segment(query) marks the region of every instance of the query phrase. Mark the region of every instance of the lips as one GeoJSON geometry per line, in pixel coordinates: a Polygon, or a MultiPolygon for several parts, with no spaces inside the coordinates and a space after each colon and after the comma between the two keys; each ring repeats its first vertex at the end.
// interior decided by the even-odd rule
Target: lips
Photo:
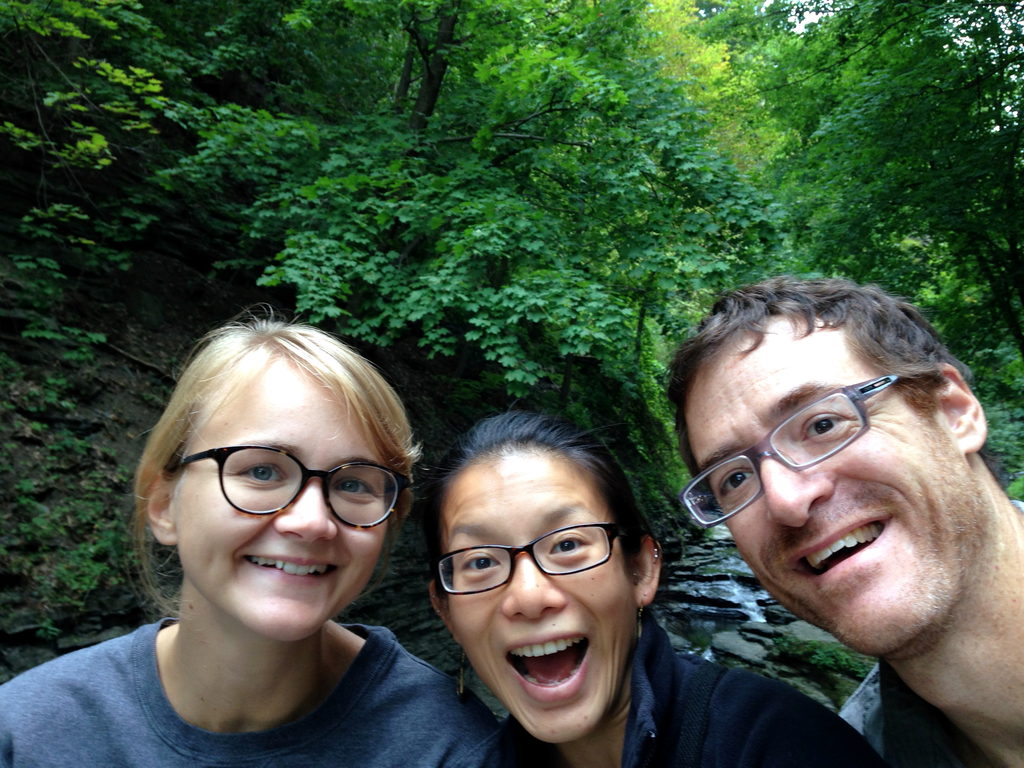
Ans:
{"type": "Polygon", "coordinates": [[[292,562],[257,556],[246,556],[246,560],[256,565],[283,571],[288,574],[301,576],[310,575],[318,576],[334,569],[334,566],[327,564],[316,564],[302,565],[292,562]]]}
{"type": "Polygon", "coordinates": [[[822,573],[866,546],[879,537],[883,529],[883,524],[875,522],[856,528],[830,544],[806,556],[807,562],[815,572],[822,573]]]}
{"type": "Polygon", "coordinates": [[[523,646],[511,650],[508,655],[509,662],[524,679],[533,684],[543,686],[553,686],[561,684],[572,677],[579,668],[586,654],[589,644],[585,637],[579,636],[523,646]]]}

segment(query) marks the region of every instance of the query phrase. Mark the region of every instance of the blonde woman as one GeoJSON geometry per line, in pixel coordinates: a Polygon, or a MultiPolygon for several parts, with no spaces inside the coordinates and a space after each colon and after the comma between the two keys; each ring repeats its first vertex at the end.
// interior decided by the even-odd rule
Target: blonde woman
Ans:
{"type": "Polygon", "coordinates": [[[409,476],[416,452],[404,410],[395,393],[367,361],[328,334],[311,327],[264,318],[229,324],[209,334],[198,345],[144,450],[136,475],[136,540],[146,561],[147,534],[176,551],[183,575],[173,617],[140,628],[131,634],[51,661],[0,686],[0,766],[120,765],[177,766],[214,765],[483,765],[494,724],[490,713],[476,699],[460,700],[454,682],[406,652],[386,628],[339,625],[333,619],[363,592],[410,505],[409,476]]]}

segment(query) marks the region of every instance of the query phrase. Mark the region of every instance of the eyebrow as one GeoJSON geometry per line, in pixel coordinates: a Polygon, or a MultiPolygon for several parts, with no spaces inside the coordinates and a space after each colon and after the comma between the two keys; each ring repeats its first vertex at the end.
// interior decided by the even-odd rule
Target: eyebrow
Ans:
{"type": "MultiPolygon", "coordinates": [[[[306,462],[301,459],[300,455],[303,451],[303,447],[296,444],[271,441],[257,441],[247,443],[245,444],[274,449],[281,450],[300,460],[305,466],[306,462]]],[[[330,468],[357,462],[364,462],[379,463],[377,459],[355,455],[351,455],[339,461],[332,462],[330,468]]]]}
{"type": "MultiPolygon", "coordinates": [[[[809,382],[792,389],[775,402],[762,419],[772,425],[765,434],[771,432],[776,426],[802,407],[808,405],[830,393],[842,388],[831,383],[817,382],[809,382]]],[[[726,444],[715,451],[698,464],[696,475],[722,461],[744,453],[764,437],[764,434],[756,442],[742,445],[735,443],[726,444]]]]}

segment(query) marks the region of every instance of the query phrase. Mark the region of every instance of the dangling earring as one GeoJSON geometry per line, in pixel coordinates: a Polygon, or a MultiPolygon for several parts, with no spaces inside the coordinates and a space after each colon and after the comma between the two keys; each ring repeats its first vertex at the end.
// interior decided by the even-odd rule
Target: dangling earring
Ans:
{"type": "Polygon", "coordinates": [[[636,636],[637,640],[641,637],[642,633],[642,625],[643,607],[642,605],[638,607],[637,613],[636,636]]]}
{"type": "Polygon", "coordinates": [[[465,693],[465,683],[464,679],[465,675],[465,671],[466,655],[463,649],[461,656],[456,680],[457,684],[456,688],[458,697],[463,700],[465,693]]]}

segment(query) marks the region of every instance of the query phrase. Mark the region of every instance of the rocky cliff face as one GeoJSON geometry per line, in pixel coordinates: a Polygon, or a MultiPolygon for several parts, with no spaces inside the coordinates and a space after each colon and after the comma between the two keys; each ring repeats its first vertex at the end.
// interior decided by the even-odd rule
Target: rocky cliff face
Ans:
{"type": "Polygon", "coordinates": [[[838,709],[873,664],[873,660],[847,649],[828,633],[796,618],[763,590],[737,552],[725,527],[710,529],[705,537],[682,543],[677,547],[668,547],[662,583],[656,603],[661,617],[677,649],[694,652],[723,664],[751,669],[765,675],[786,681],[829,708],[838,709]]]}

